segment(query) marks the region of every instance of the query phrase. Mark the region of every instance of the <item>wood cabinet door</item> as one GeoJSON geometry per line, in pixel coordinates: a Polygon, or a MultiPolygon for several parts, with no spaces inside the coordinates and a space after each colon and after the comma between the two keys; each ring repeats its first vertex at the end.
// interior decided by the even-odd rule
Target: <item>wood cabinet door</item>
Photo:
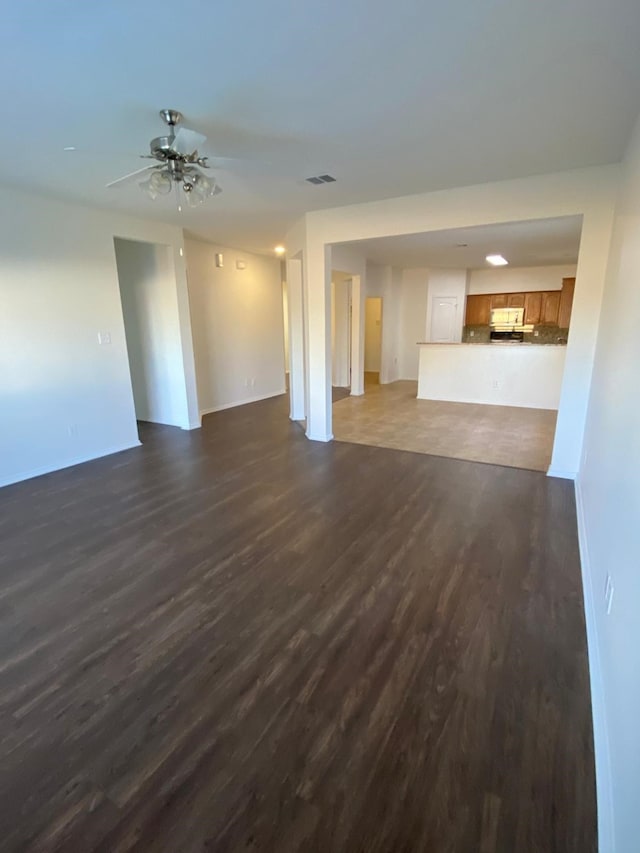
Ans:
{"type": "Polygon", "coordinates": [[[539,324],[541,320],[542,308],[542,292],[529,292],[525,294],[524,305],[525,309],[524,316],[524,324],[539,324]]]}
{"type": "Polygon", "coordinates": [[[508,307],[525,307],[525,293],[509,293],[508,296],[508,307]]]}
{"type": "Polygon", "coordinates": [[[480,294],[478,295],[472,295],[468,296],[466,302],[465,325],[488,325],[490,321],[490,295],[480,294]]]}
{"type": "Polygon", "coordinates": [[[490,305],[491,309],[508,307],[508,294],[503,293],[501,294],[492,294],[490,298],[490,305]]]}
{"type": "Polygon", "coordinates": [[[547,325],[557,325],[559,312],[561,292],[559,291],[542,292],[542,310],[541,323],[547,325]]]}
{"type": "Polygon", "coordinates": [[[569,328],[570,322],[575,285],[575,278],[564,278],[560,299],[560,303],[558,317],[558,326],[561,328],[569,328]]]}

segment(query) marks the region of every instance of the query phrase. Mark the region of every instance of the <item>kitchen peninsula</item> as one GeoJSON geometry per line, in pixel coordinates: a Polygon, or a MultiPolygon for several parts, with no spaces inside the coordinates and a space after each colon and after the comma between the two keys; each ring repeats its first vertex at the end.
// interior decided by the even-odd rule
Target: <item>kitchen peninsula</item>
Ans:
{"type": "Polygon", "coordinates": [[[560,344],[496,343],[434,343],[420,342],[418,389],[417,398],[422,399],[547,409],[558,409],[567,346],[560,344]]]}

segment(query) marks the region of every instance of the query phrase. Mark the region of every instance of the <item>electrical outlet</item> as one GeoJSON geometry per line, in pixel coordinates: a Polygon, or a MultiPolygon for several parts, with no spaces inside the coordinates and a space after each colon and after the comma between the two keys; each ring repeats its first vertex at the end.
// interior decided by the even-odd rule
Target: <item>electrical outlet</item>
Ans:
{"type": "Polygon", "coordinates": [[[469,333],[470,338],[475,336],[475,331],[471,330],[469,333]]]}
{"type": "Polygon", "coordinates": [[[255,387],[256,380],[254,376],[252,379],[251,377],[251,386],[252,388],[255,387]]]}
{"type": "Polygon", "coordinates": [[[537,330],[535,330],[533,334],[534,334],[534,337],[538,337],[539,335],[539,331],[537,330]]]}
{"type": "Polygon", "coordinates": [[[614,591],[614,587],[612,579],[610,575],[608,574],[606,579],[604,596],[605,602],[605,607],[607,615],[609,615],[611,611],[614,591]]]}
{"type": "Polygon", "coordinates": [[[249,381],[248,377],[245,377],[244,382],[244,387],[247,388],[249,387],[249,381]]]}
{"type": "Polygon", "coordinates": [[[100,345],[111,345],[111,336],[110,332],[105,331],[98,333],[98,341],[100,345]]]}
{"type": "Polygon", "coordinates": [[[77,424],[69,424],[67,428],[67,430],[69,437],[77,437],[78,433],[78,428],[77,424]]]}
{"type": "Polygon", "coordinates": [[[500,386],[499,380],[495,379],[493,381],[492,379],[492,384],[491,386],[493,390],[497,390],[501,387],[500,386]]]}

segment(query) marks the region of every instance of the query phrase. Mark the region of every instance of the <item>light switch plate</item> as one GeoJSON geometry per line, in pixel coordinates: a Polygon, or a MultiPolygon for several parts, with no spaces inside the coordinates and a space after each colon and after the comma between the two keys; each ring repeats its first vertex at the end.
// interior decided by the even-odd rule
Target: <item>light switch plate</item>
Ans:
{"type": "Polygon", "coordinates": [[[98,341],[100,345],[111,345],[111,336],[110,332],[98,332],[98,341]]]}

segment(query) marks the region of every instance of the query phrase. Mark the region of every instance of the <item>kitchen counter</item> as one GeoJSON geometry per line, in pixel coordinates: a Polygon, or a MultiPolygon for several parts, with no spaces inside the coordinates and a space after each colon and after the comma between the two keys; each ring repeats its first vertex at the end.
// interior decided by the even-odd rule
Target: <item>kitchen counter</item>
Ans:
{"type": "Polygon", "coordinates": [[[567,344],[491,343],[441,343],[419,342],[419,358],[418,399],[425,399],[547,409],[558,409],[567,344]]]}
{"type": "Polygon", "coordinates": [[[417,345],[423,347],[423,346],[436,347],[450,346],[463,347],[492,347],[490,348],[501,347],[518,348],[543,347],[548,348],[553,347],[562,348],[566,348],[567,343],[548,343],[518,342],[482,342],[472,343],[468,342],[450,343],[424,342],[420,340],[417,345]]]}

